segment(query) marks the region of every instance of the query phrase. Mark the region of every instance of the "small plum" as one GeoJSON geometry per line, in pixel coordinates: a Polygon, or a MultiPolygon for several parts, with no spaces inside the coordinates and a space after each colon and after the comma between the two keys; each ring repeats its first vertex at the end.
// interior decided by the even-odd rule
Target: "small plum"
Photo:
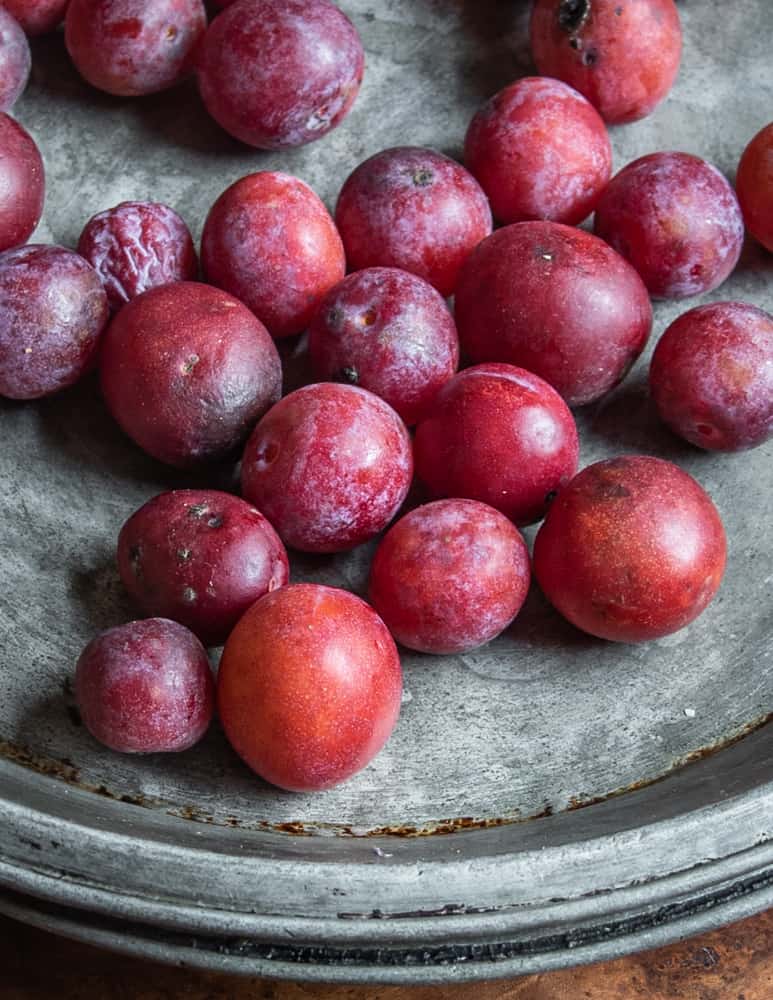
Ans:
{"type": "Polygon", "coordinates": [[[696,446],[709,450],[734,451],[754,447],[763,443],[773,435],[773,317],[752,305],[738,302],[718,302],[694,308],[681,316],[668,327],[655,348],[649,372],[650,391],[662,419],[678,434],[696,446]]]}
{"type": "Polygon", "coordinates": [[[527,77],[517,81],[495,95],[473,117],[466,135],[464,156],[465,164],[478,181],[489,199],[494,216],[504,224],[539,218],[576,226],[589,215],[612,174],[612,149],[604,122],[590,103],[578,92],[560,81],[541,77],[527,77]]]}
{"type": "Polygon", "coordinates": [[[599,638],[622,642],[640,642],[668,635],[688,625],[708,606],[720,584],[726,563],[726,541],[722,521],[710,498],[693,478],[670,462],[648,456],[625,456],[595,463],[585,468],[560,492],[550,508],[534,542],[534,574],[546,597],[563,616],[577,627],[599,638]]]}
{"type": "Polygon", "coordinates": [[[409,512],[386,533],[375,554],[370,574],[369,599],[397,641],[409,648],[429,653],[446,654],[466,652],[492,640],[512,622],[523,604],[530,585],[529,551],[520,533],[502,513],[475,500],[449,499],[426,504],[409,512]]]}
{"type": "Polygon", "coordinates": [[[242,464],[242,494],[265,514],[286,544],[298,550],[323,553],[350,549],[374,536],[392,520],[407,495],[413,472],[410,438],[403,422],[386,402],[366,390],[349,385],[324,383],[308,385],[291,393],[274,406],[257,425],[246,446],[242,464]]]}
{"type": "Polygon", "coordinates": [[[729,183],[715,167],[696,156],[679,152],[658,152],[640,158],[627,165],[612,179],[596,206],[594,232],[627,259],[635,267],[652,296],[656,298],[682,298],[713,290],[729,276],[738,261],[743,243],[744,225],[737,199],[729,183]]]}
{"type": "Polygon", "coordinates": [[[3,5],[18,22],[28,36],[34,36],[48,33],[54,30],[63,20],[70,0],[3,0],[3,5]]]}
{"type": "Polygon", "coordinates": [[[237,299],[205,284],[178,282],[151,289],[131,301],[113,318],[104,338],[100,361],[102,392],[108,408],[123,430],[144,450],[161,461],[179,467],[224,458],[246,438],[255,422],[280,397],[282,373],[278,353],[264,326],[237,299]]]}
{"type": "Polygon", "coordinates": [[[95,215],[86,225],[79,238],[78,251],[96,270],[105,288],[111,308],[116,311],[128,301],[151,288],[174,281],[195,280],[198,273],[198,260],[191,235],[183,219],[173,210],[164,204],[151,202],[123,202],[117,206],[95,215]]]}
{"type": "Polygon", "coordinates": [[[473,176],[459,164],[435,150],[415,147],[398,147],[379,152],[359,165],[347,179],[338,197],[335,219],[343,241],[350,271],[379,266],[400,268],[424,278],[446,298],[453,294],[460,268],[471,251],[492,229],[491,211],[486,196],[473,176]]]}
{"type": "Polygon", "coordinates": [[[456,372],[459,358],[459,344],[454,320],[441,295],[423,279],[395,268],[369,268],[350,275],[332,289],[324,299],[309,330],[309,352],[316,377],[358,385],[378,395],[389,403],[408,425],[414,425],[442,385],[456,372]]]}
{"type": "Polygon", "coordinates": [[[5,6],[0,6],[0,112],[6,112],[10,110],[26,88],[31,68],[31,54],[26,35],[18,23],[5,6]]]}
{"type": "Polygon", "coordinates": [[[773,123],[770,123],[757,133],[745,148],[738,166],[736,178],[736,191],[747,229],[767,250],[773,252],[773,123]]]}
{"type": "Polygon", "coordinates": [[[36,143],[26,130],[7,114],[0,112],[0,251],[25,243],[36,227],[43,211],[45,188],[45,175],[43,162],[36,143]]]}
{"type": "Polygon", "coordinates": [[[47,245],[28,245],[0,253],[0,395],[16,399],[33,399],[49,395],[72,385],[93,366],[109,312],[105,293],[93,268],[77,254],[62,247],[47,245]]]}
{"type": "Polygon", "coordinates": [[[633,267],[600,239],[581,230],[550,222],[524,222],[499,229],[478,246],[462,268],[455,299],[455,311],[461,344],[473,362],[502,362],[520,366],[540,376],[557,390],[570,406],[584,405],[599,398],[625,377],[647,343],[652,323],[652,310],[647,290],[633,267]]]}
{"type": "Polygon", "coordinates": [[[241,178],[223,192],[212,207],[205,222],[201,247],[202,264],[207,280],[242,300],[265,325],[275,339],[303,332],[311,321],[324,295],[345,276],[346,264],[341,239],[325,206],[311,188],[298,178],[279,172],[259,172],[241,178]]]}
{"type": "Polygon", "coordinates": [[[359,34],[344,13],[328,0],[240,0],[216,17],[205,35],[198,72],[201,95],[207,110],[225,131],[250,146],[272,150],[298,146],[320,138],[343,121],[355,101],[364,73],[364,53],[359,34]]]}
{"type": "Polygon", "coordinates": [[[227,640],[218,671],[218,707],[225,734],[236,752],[252,770],[267,781],[289,791],[317,791],[338,785],[365,767],[386,743],[398,720],[402,691],[402,674],[398,653],[389,631],[373,609],[353,593],[315,584],[292,584],[263,597],[247,611],[227,640]]]}
{"type": "Polygon", "coordinates": [[[650,114],[669,93],[677,76],[681,56],[682,36],[678,10],[673,0],[536,0],[532,9],[530,33],[533,58],[540,74],[560,79],[578,90],[596,107],[607,122],[617,124],[636,121],[650,114]]]}
{"type": "Polygon", "coordinates": [[[505,364],[483,364],[461,371],[443,386],[416,431],[414,445],[416,472],[433,496],[471,498],[488,504],[523,526],[541,518],[555,493],[572,478],[577,468],[579,445],[575,422],[564,400],[546,381],[523,369],[505,364]]]}
{"type": "Polygon", "coordinates": [[[76,69],[87,82],[98,89],[116,96],[125,97],[153,94],[174,86],[193,71],[198,49],[206,28],[206,13],[202,0],[70,0],[65,19],[65,44],[76,69]]]}
{"type": "Polygon", "coordinates": [[[77,663],[75,678],[76,701],[84,724],[93,737],[112,750],[125,753],[151,753],[183,751],[197,743],[209,727],[214,710],[215,686],[206,652],[197,638],[187,629],[176,622],[160,618],[151,618],[124,624],[101,633],[86,646],[77,663]]]}
{"type": "Polygon", "coordinates": [[[290,575],[286,552],[274,529],[258,510],[235,496],[220,491],[183,489],[160,494],[138,509],[121,528],[117,549],[117,561],[123,584],[145,614],[173,619],[188,627],[208,646],[222,643],[245,610],[266,593],[285,585],[290,575]]]}

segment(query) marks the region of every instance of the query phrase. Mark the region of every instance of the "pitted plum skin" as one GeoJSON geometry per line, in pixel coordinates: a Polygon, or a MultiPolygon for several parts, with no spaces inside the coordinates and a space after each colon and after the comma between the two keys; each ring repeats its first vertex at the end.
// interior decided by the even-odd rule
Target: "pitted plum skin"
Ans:
{"type": "Polygon", "coordinates": [[[773,123],[769,123],[754,136],[745,149],[740,160],[736,177],[736,191],[747,229],[767,250],[773,252],[773,123]]]}
{"type": "Polygon", "coordinates": [[[596,206],[594,232],[633,264],[653,298],[683,298],[714,290],[729,276],[738,261],[743,243],[744,227],[739,204],[729,183],[715,167],[696,156],[679,152],[660,152],[645,156],[627,165],[612,179],[596,206]]]}
{"type": "Polygon", "coordinates": [[[0,253],[0,395],[16,399],[34,399],[50,395],[72,385],[93,367],[109,313],[106,296],[93,268],[73,251],[53,245],[28,245],[0,253]]]}
{"type": "Polygon", "coordinates": [[[3,0],[3,5],[19,23],[25,33],[29,36],[41,35],[52,31],[63,21],[70,0],[3,0]]]}
{"type": "Polygon", "coordinates": [[[556,493],[571,479],[577,468],[579,445],[576,424],[565,402],[549,384],[529,371],[507,364],[482,364],[463,370],[444,385],[415,433],[414,450],[417,476],[435,497],[458,497],[478,500],[497,509],[517,524],[524,525],[540,519],[556,493]]]}
{"type": "Polygon", "coordinates": [[[172,619],[188,627],[208,646],[222,643],[247,608],[265,594],[288,583],[289,565],[283,544],[265,517],[255,508],[235,496],[215,490],[182,490],[163,493],[147,502],[129,518],[120,531],[117,549],[118,569],[126,589],[145,614],[172,619]]]}
{"type": "Polygon", "coordinates": [[[462,268],[455,299],[455,313],[462,347],[473,362],[501,362],[522,367],[538,375],[555,388],[570,406],[584,405],[598,399],[623,379],[647,343],[652,323],[652,309],[647,290],[633,267],[601,240],[584,231],[550,222],[526,222],[499,229],[479,245],[462,268]]]}
{"type": "Polygon", "coordinates": [[[92,736],[112,750],[125,753],[181,752],[198,742],[206,732],[214,712],[215,684],[205,650],[193,633],[176,622],[160,618],[151,618],[125,624],[101,633],[86,646],[76,664],[75,693],[82,720],[92,736]]]}
{"type": "Polygon", "coordinates": [[[393,519],[406,496],[414,473],[410,438],[402,420],[386,402],[368,391],[349,385],[322,383],[305,386],[280,400],[257,425],[245,448],[242,464],[242,491],[244,498],[258,507],[271,522],[286,545],[303,551],[324,553],[348,550],[376,535],[393,519]]]}
{"type": "Polygon", "coordinates": [[[198,70],[199,86],[206,109],[224,130],[247,145],[270,150],[299,146],[320,138],[343,121],[355,101],[364,73],[364,51],[357,31],[343,12],[328,0],[239,0],[215,18],[205,35],[198,70]]]}
{"type": "Polygon", "coordinates": [[[81,76],[95,88],[119,97],[141,96],[160,92],[177,84],[193,71],[206,26],[206,14],[202,0],[70,0],[65,19],[65,41],[69,55],[81,76]]]}
{"type": "Polygon", "coordinates": [[[151,202],[124,202],[93,217],[85,226],[78,243],[78,251],[96,270],[105,289],[111,307],[115,312],[127,302],[150,288],[176,281],[195,280],[198,272],[198,260],[191,235],[183,219],[167,205],[151,202]]]}
{"type": "Polygon", "coordinates": [[[379,152],[359,165],[344,183],[337,202],[335,219],[345,247],[349,269],[354,271],[372,267],[396,267],[417,275],[430,283],[446,298],[453,294],[461,266],[474,247],[492,231],[491,211],[486,196],[473,176],[459,164],[435,150],[416,147],[397,147],[379,152]]]}
{"type": "Polygon", "coordinates": [[[7,114],[0,113],[0,224],[0,252],[25,243],[37,226],[43,211],[45,191],[45,172],[42,158],[34,140],[26,130],[7,114]]]}
{"type": "Polygon", "coordinates": [[[625,456],[588,465],[560,492],[549,510],[535,540],[533,568],[538,584],[554,607],[575,626],[599,638],[622,642],[640,642],[668,635],[685,627],[707,607],[720,585],[726,562],[726,539],[720,516],[709,496],[693,478],[670,462],[649,456],[625,456]]]}
{"type": "Polygon", "coordinates": [[[201,249],[202,265],[207,281],[237,297],[251,309],[275,338],[290,336],[305,330],[313,318],[324,295],[344,277],[346,269],[343,245],[334,223],[323,203],[308,185],[296,177],[280,172],[259,172],[241,178],[224,191],[212,206],[204,226],[201,249]]]}
{"type": "Polygon", "coordinates": [[[562,80],[580,92],[596,107],[607,122],[617,124],[636,121],[650,114],[669,93],[677,76],[681,55],[682,37],[678,11],[673,0],[536,0],[531,14],[530,31],[532,53],[540,74],[562,80]]]}
{"type": "Polygon", "coordinates": [[[529,589],[530,569],[528,549],[520,533],[504,515],[487,505],[472,500],[449,499],[436,501],[412,510],[391,527],[379,545],[370,570],[369,599],[397,641],[409,648],[434,654],[452,654],[465,652],[485,644],[506,629],[519,612],[529,589]]]}
{"type": "Polygon", "coordinates": [[[443,384],[456,372],[459,356],[459,344],[454,320],[442,297],[430,284],[412,274],[395,268],[369,268],[350,275],[328,292],[309,330],[309,352],[317,378],[357,385],[378,395],[391,405],[409,426],[416,423],[443,384]]]}
{"type": "Polygon", "coordinates": [[[739,302],[720,302],[697,307],[682,315],[669,326],[655,348],[650,367],[649,379],[650,391],[661,417],[677,434],[698,447],[709,450],[734,451],[756,447],[773,436],[773,317],[752,305],[739,302]]]}
{"type": "Polygon", "coordinates": [[[26,35],[12,14],[3,5],[0,9],[0,112],[9,112],[25,89],[29,78],[31,66],[31,54],[26,35]]]}
{"type": "Polygon", "coordinates": [[[575,90],[558,80],[529,76],[517,81],[491,98],[473,117],[466,135],[464,161],[487,195],[495,218],[506,224],[538,218],[576,226],[591,213],[612,172],[612,150],[604,122],[590,103],[575,90]]]}

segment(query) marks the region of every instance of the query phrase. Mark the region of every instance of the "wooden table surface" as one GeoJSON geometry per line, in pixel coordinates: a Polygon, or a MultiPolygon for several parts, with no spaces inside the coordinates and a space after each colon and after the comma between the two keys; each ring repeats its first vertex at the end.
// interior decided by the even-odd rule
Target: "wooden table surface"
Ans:
{"type": "Polygon", "coordinates": [[[461,1000],[468,997],[478,1000],[773,1000],[773,910],[766,914],[670,947],[603,964],[507,981],[440,987],[344,987],[282,983],[167,967],[97,950],[0,918],[0,1000],[169,1000],[179,997],[189,1000],[461,1000]]]}

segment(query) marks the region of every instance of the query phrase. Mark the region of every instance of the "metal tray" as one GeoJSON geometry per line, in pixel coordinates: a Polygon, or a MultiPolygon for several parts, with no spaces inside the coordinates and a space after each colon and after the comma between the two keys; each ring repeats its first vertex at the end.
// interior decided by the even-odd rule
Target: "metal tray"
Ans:
{"type": "MultiPolygon", "coordinates": [[[[0,910],[63,933],[168,960],[274,976],[351,981],[429,981],[509,975],[620,954],[734,919],[773,904],[773,727],[763,725],[773,709],[771,638],[771,446],[740,455],[710,456],[682,444],[659,425],[647,400],[645,358],[616,394],[579,414],[583,463],[619,452],[649,452],[677,461],[709,489],[727,521],[730,567],[717,601],[689,630],[644,646],[597,642],[563,623],[535,592],[512,630],[483,650],[449,659],[405,655],[406,700],[396,734],[372,766],[341,788],[314,796],[284,794],[261,783],[230,752],[216,724],[201,746],[181,756],[123,757],[101,749],[80,726],[68,681],[79,649],[96,630],[132,617],[112,563],[117,528],[134,508],[163,487],[231,483],[233,469],[181,476],[159,466],[126,441],[104,412],[94,381],[35,405],[0,402],[0,629],[4,658],[0,682],[0,910]]],[[[226,138],[202,111],[192,84],[149,100],[117,101],[86,87],[69,66],[58,36],[35,43],[34,78],[17,112],[41,143],[50,183],[39,239],[73,245],[87,216],[123,199],[151,196],[177,206],[198,233],[210,203],[229,182],[254,169],[282,168],[305,178],[331,205],[344,178],[361,159],[386,146],[412,142],[459,155],[466,122],[482,99],[530,68],[525,30],[528,5],[487,0],[350,0],[343,4],[365,38],[368,68],[362,93],[347,123],[320,142],[294,152],[264,156],[226,138]]],[[[706,156],[731,176],[744,143],[772,116],[773,74],[769,51],[773,9],[766,0],[681,2],[686,41],[682,69],[672,96],[649,120],[613,130],[616,167],[653,149],[677,148],[706,156]]],[[[733,278],[709,298],[741,298],[772,309],[773,257],[750,243],[733,278]]],[[[347,556],[293,559],[295,577],[363,589],[368,551],[347,556]]],[[[692,302],[656,306],[655,337],[692,302]]],[[[302,350],[289,348],[288,371],[302,364],[302,350]]]]}

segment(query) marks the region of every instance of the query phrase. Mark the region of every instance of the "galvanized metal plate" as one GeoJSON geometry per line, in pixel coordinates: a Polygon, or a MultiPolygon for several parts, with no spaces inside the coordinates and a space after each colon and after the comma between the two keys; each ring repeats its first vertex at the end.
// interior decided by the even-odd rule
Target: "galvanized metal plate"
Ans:
{"type": "MultiPolygon", "coordinates": [[[[145,457],[111,424],[92,381],[50,400],[22,405],[0,400],[0,544],[5,585],[0,595],[0,629],[5,654],[0,686],[0,908],[72,933],[167,958],[310,978],[417,979],[484,976],[593,958],[661,940],[768,904],[773,860],[773,736],[767,727],[722,750],[766,720],[773,707],[770,503],[772,446],[735,456],[709,456],[681,443],[659,425],[646,397],[646,356],[617,393],[579,414],[583,461],[634,450],[672,459],[696,476],[715,498],[729,531],[730,563],[720,595],[704,616],[683,632],[653,644],[624,647],[590,639],[565,624],[535,592],[508,633],[484,649],[461,657],[404,656],[406,697],[396,734],[370,768],[342,787],[313,797],[281,793],[260,782],[231,754],[217,725],[201,745],[181,756],[121,757],[100,748],[78,723],[69,683],[78,651],[96,630],[133,617],[112,564],[116,533],[127,515],[152,494],[173,485],[232,485],[233,468],[179,475],[145,457]]],[[[92,212],[128,198],[154,197],[178,208],[198,235],[209,204],[229,182],[252,170],[282,168],[305,178],[330,204],[354,165],[378,149],[397,144],[431,145],[458,157],[466,123],[484,97],[529,70],[525,4],[353,0],[342,5],[363,34],[369,63],[361,96],[345,125],[306,149],[271,155],[248,151],[223,135],[201,110],[193,85],[150,99],[122,102],[88,89],[69,66],[59,37],[36,42],[33,83],[16,111],[40,142],[48,170],[48,201],[38,238],[72,245],[92,212]]],[[[763,0],[733,6],[709,0],[680,6],[686,38],[681,76],[669,100],[646,121],[612,130],[616,168],[647,151],[675,148],[705,156],[731,176],[743,145],[772,116],[773,78],[768,45],[773,9],[763,0]]],[[[750,242],[732,279],[704,300],[739,298],[773,311],[773,257],[750,242]]],[[[371,547],[342,557],[293,557],[293,576],[363,590],[371,547]]],[[[657,304],[653,343],[668,322],[696,301],[657,304]]],[[[303,369],[302,344],[287,359],[290,385],[303,369]]]]}

